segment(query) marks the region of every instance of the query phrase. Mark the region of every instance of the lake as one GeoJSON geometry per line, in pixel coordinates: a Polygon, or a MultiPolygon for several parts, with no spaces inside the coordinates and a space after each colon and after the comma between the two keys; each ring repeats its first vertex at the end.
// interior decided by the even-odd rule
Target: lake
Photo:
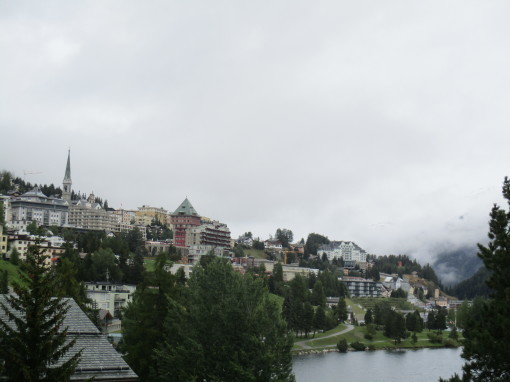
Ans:
{"type": "Polygon", "coordinates": [[[456,373],[460,374],[464,360],[460,357],[462,348],[441,348],[443,349],[387,350],[340,353],[336,352],[295,356],[293,360],[293,368],[297,382],[319,381],[324,382],[332,381],[365,382],[391,382],[400,381],[429,382],[438,381],[439,377],[447,378],[456,373]]]}

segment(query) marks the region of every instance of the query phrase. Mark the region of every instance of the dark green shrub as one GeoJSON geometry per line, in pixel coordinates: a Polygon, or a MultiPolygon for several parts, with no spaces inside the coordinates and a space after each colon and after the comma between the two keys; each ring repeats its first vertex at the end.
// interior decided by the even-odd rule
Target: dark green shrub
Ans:
{"type": "Polygon", "coordinates": [[[341,339],[337,344],[337,348],[339,352],[343,353],[347,352],[348,348],[348,345],[346,340],[345,339],[341,339]]]}
{"type": "Polygon", "coordinates": [[[366,349],[366,345],[363,343],[359,341],[357,341],[350,344],[350,346],[356,351],[364,351],[366,349]]]}
{"type": "Polygon", "coordinates": [[[444,341],[443,340],[442,335],[437,333],[428,333],[427,335],[430,341],[430,342],[440,344],[444,341]]]}

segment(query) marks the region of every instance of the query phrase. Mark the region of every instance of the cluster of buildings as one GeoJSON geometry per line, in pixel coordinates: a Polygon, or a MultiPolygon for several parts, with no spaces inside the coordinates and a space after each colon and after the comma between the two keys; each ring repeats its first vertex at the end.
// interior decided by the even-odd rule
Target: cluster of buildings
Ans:
{"type": "MultiPolygon", "coordinates": [[[[226,224],[199,215],[186,197],[174,212],[170,212],[165,209],[143,205],[136,210],[104,208],[92,192],[88,197],[76,200],[72,200],[71,162],[68,154],[61,196],[46,195],[37,187],[23,194],[14,192],[0,196],[9,233],[0,231],[0,256],[9,258],[15,247],[22,259],[29,245],[36,239],[28,234],[26,227],[34,221],[38,226],[71,228],[83,231],[103,231],[109,234],[128,232],[136,228],[141,232],[143,240],[147,239],[147,226],[154,224],[167,227],[174,232],[174,239],[161,242],[148,242],[149,246],[158,250],[167,249],[170,244],[182,249],[184,260],[194,264],[203,255],[212,251],[218,254],[230,251],[231,247],[230,231],[226,224]]],[[[45,239],[43,244],[51,248],[51,254],[57,256],[59,252],[53,241],[45,239]]]]}

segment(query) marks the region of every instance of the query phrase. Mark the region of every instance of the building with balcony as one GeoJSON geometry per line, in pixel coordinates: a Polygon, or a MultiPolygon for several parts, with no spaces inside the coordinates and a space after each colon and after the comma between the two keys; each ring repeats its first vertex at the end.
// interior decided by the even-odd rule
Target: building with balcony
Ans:
{"type": "Polygon", "coordinates": [[[230,236],[230,231],[226,224],[215,221],[207,221],[198,226],[190,227],[186,232],[186,239],[185,241],[187,246],[202,245],[225,248],[230,248],[231,239],[230,236]]]}
{"type": "Polygon", "coordinates": [[[342,280],[348,291],[350,297],[380,297],[381,293],[382,283],[364,279],[360,277],[343,277],[342,280]]]}
{"type": "Polygon", "coordinates": [[[85,291],[88,298],[92,301],[92,305],[97,309],[107,310],[116,318],[120,317],[122,309],[126,307],[132,301],[134,292],[136,291],[136,285],[124,284],[118,284],[107,282],[85,282],[85,291]]]}

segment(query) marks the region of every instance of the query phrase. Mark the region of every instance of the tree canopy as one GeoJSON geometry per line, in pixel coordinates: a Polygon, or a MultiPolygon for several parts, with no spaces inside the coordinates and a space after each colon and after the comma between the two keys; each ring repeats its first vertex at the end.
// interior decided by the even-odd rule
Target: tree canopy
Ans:
{"type": "MultiPolygon", "coordinates": [[[[491,274],[486,284],[494,291],[488,300],[478,299],[469,311],[464,324],[464,346],[462,356],[466,361],[463,370],[462,381],[510,381],[510,240],[510,213],[504,209],[495,204],[490,212],[489,231],[488,235],[489,241],[487,247],[478,243],[478,254],[491,274]]],[[[504,197],[510,207],[510,180],[505,176],[502,189],[504,197]]],[[[451,377],[451,381],[459,380],[458,376],[451,377]]]]}
{"type": "Polygon", "coordinates": [[[195,266],[187,291],[187,298],[183,301],[181,309],[173,309],[168,319],[164,336],[165,342],[159,349],[157,356],[163,380],[188,381],[194,380],[207,381],[294,381],[291,356],[292,338],[282,317],[279,305],[269,294],[263,280],[247,274],[242,275],[234,271],[230,264],[219,258],[215,258],[204,266],[195,266]]]}
{"type": "Polygon", "coordinates": [[[24,288],[18,284],[13,285],[15,293],[6,297],[5,302],[0,303],[0,307],[8,320],[0,320],[0,359],[4,361],[4,368],[3,373],[8,381],[68,381],[75,369],[81,357],[81,351],[77,351],[69,357],[68,353],[72,352],[76,340],[67,341],[67,328],[63,328],[64,318],[69,308],[65,299],[53,297],[57,286],[57,281],[51,270],[46,267],[45,263],[47,256],[43,255],[39,245],[29,247],[25,267],[26,273],[18,272],[24,284],[24,288]],[[68,360],[59,362],[65,356],[68,360]]]}

